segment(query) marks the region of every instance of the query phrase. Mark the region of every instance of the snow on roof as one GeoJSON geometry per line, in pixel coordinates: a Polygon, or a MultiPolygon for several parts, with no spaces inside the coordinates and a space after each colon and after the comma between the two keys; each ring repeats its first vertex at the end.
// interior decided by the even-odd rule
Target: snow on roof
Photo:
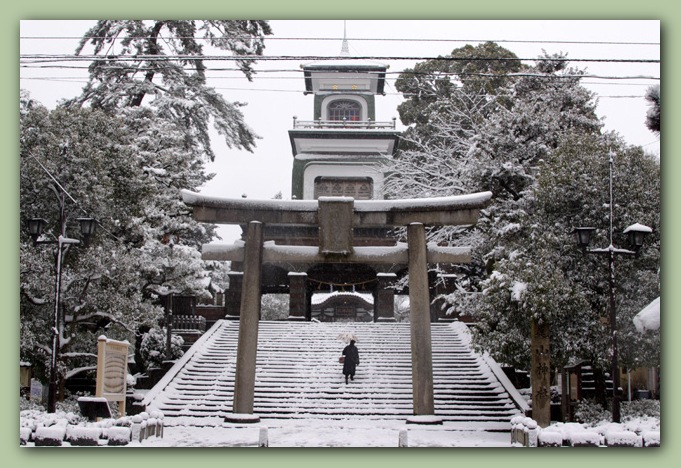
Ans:
{"type": "Polygon", "coordinates": [[[649,304],[637,314],[633,319],[634,324],[637,330],[642,333],[649,330],[660,330],[660,298],[658,297],[649,304]]]}
{"type": "Polygon", "coordinates": [[[623,231],[626,235],[629,231],[636,231],[640,232],[653,233],[652,228],[648,227],[639,223],[636,223],[629,226],[623,231]]]}
{"type": "MultiPolygon", "coordinates": [[[[481,192],[477,193],[440,197],[390,200],[355,200],[354,209],[359,212],[374,211],[386,211],[404,209],[447,209],[479,207],[486,204],[491,198],[492,192],[481,192]]],[[[218,208],[265,209],[292,211],[316,211],[318,207],[318,200],[286,200],[229,198],[209,196],[184,189],[180,191],[184,202],[189,205],[206,206],[218,208]]]]}
{"type": "Polygon", "coordinates": [[[312,295],[311,302],[312,304],[316,305],[320,304],[329,299],[335,297],[348,296],[357,297],[371,304],[375,303],[374,302],[373,295],[354,292],[347,292],[336,291],[329,293],[316,293],[312,295]]]}

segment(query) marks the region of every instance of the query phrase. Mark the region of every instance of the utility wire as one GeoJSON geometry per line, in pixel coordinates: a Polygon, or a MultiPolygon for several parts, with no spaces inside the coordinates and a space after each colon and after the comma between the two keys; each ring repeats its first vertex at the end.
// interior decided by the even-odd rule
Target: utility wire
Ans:
{"type": "Polygon", "coordinates": [[[388,61],[401,60],[416,60],[420,61],[433,60],[447,62],[494,61],[494,62],[519,61],[575,62],[598,63],[660,63],[660,59],[609,59],[599,58],[595,59],[558,57],[522,58],[479,57],[423,56],[318,56],[292,55],[274,55],[270,56],[252,55],[122,55],[82,55],[60,54],[20,54],[20,61],[35,61],[29,63],[42,63],[52,61],[82,61],[95,62],[118,61],[129,62],[144,61],[148,62],[163,61],[253,61],[259,62],[268,61],[341,61],[384,60],[388,61]]]}
{"type": "MultiPolygon", "coordinates": [[[[369,72],[365,74],[378,76],[385,75],[389,78],[395,75],[426,76],[445,77],[450,76],[454,77],[461,76],[478,76],[501,77],[524,76],[569,77],[590,76],[583,74],[564,75],[542,74],[516,73],[499,74],[489,73],[455,72],[438,71],[428,72],[424,71],[422,72],[411,70],[401,70],[403,71],[369,72]]],[[[62,65],[41,65],[29,63],[30,64],[22,64],[19,68],[32,69],[58,69],[89,70],[89,65],[76,66],[62,65]]],[[[298,75],[297,77],[285,77],[288,79],[299,79],[304,70],[298,69],[255,69],[253,74],[284,73],[294,73],[298,75]]],[[[105,70],[125,70],[138,72],[153,71],[158,71],[158,69],[153,67],[143,66],[132,68],[120,65],[108,65],[98,68],[105,70]]],[[[233,78],[243,78],[242,70],[238,68],[211,67],[205,73],[220,72],[237,72],[240,74],[233,78]]],[[[351,77],[342,77],[341,76],[333,78],[336,80],[351,80],[355,78],[351,77]]],[[[278,77],[264,77],[260,76],[259,79],[282,79],[278,77]]],[[[187,71],[195,71],[192,68],[187,71]]]]}
{"type": "MultiPolygon", "coordinates": [[[[615,41],[563,41],[541,40],[503,40],[481,39],[453,39],[431,38],[346,38],[350,42],[426,42],[481,43],[491,42],[498,43],[563,44],[606,45],[620,45],[627,46],[631,45],[654,46],[659,46],[660,42],[637,42],[615,41]]],[[[86,41],[95,40],[105,40],[111,38],[98,36],[20,36],[20,40],[80,40],[85,39],[86,41]]],[[[286,37],[264,36],[265,41],[328,41],[341,42],[343,38],[298,37],[286,37]]],[[[189,39],[207,41],[215,38],[190,36],[171,37],[159,36],[165,39],[189,39]]],[[[244,40],[253,40],[253,36],[230,36],[229,39],[244,40]]],[[[143,40],[148,39],[148,37],[132,37],[131,40],[143,40]]]]}
{"type": "MultiPolygon", "coordinates": [[[[222,86],[217,86],[213,88],[222,91],[238,91],[261,92],[296,93],[304,93],[303,89],[264,88],[223,87],[222,86]]],[[[87,83],[87,79],[74,77],[68,78],[33,77],[29,78],[20,78],[27,80],[50,81],[61,81],[73,83],[87,83]]],[[[644,98],[646,95],[598,95],[598,98],[644,98]]],[[[401,93],[396,91],[394,92],[386,92],[385,95],[394,96],[401,96],[408,97],[414,95],[413,93],[401,93]]],[[[622,83],[608,83],[607,86],[618,85],[641,86],[650,86],[649,84],[641,83],[628,84],[622,83]]],[[[511,97],[511,95],[505,95],[498,94],[494,95],[476,95],[476,97],[495,97],[504,96],[511,97]]],[[[591,85],[607,85],[604,83],[587,83],[591,85]]],[[[219,78],[210,78],[213,79],[221,79],[219,78]]]]}
{"type": "Polygon", "coordinates": [[[74,204],[77,208],[87,216],[93,218],[96,222],[103,230],[114,238],[118,241],[122,240],[120,239],[110,231],[107,229],[94,217],[74,199],[74,198],[64,187],[60,182],[43,164],[35,155],[31,154],[30,157],[36,161],[41,168],[56,185],[74,204]]]}

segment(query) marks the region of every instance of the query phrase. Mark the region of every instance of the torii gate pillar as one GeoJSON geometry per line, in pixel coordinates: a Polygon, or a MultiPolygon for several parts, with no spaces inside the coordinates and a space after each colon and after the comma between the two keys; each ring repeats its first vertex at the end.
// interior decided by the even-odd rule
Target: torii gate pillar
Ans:
{"type": "Polygon", "coordinates": [[[251,221],[248,226],[244,257],[244,269],[237,353],[235,383],[233,402],[233,413],[240,415],[237,418],[239,422],[258,422],[259,418],[253,414],[259,319],[261,303],[261,282],[263,235],[263,224],[257,221],[251,221]]]}
{"type": "MultiPolygon", "coordinates": [[[[425,228],[422,223],[410,223],[408,227],[408,250],[411,342],[413,408],[414,416],[434,416],[434,409],[431,330],[427,262],[427,250],[425,228]]],[[[433,419],[433,423],[441,423],[441,420],[433,419]]],[[[424,422],[416,420],[411,421],[407,422],[424,422]]]]}

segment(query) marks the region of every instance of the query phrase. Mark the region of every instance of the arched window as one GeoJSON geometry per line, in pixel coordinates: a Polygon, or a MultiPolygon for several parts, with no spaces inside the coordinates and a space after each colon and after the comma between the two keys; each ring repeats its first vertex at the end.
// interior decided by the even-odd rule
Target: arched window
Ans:
{"type": "Polygon", "coordinates": [[[329,103],[327,110],[327,116],[328,120],[337,121],[361,121],[362,107],[358,101],[346,99],[341,99],[339,100],[335,100],[329,103]]]}

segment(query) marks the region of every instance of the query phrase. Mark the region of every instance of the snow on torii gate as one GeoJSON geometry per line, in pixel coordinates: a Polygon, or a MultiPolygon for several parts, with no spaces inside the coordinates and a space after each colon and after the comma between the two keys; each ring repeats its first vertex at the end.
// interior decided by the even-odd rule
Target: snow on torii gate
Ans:
{"type": "Polygon", "coordinates": [[[410,320],[411,333],[413,412],[416,417],[413,421],[434,421],[432,354],[427,267],[428,263],[466,263],[470,261],[470,247],[442,247],[426,243],[425,226],[468,225],[477,223],[479,211],[489,203],[492,194],[488,192],[457,196],[425,199],[393,200],[367,200],[357,201],[349,197],[321,197],[317,200],[264,200],[232,199],[205,196],[184,189],[182,195],[184,203],[193,208],[193,215],[196,221],[217,224],[248,224],[245,243],[239,242],[232,245],[204,245],[202,257],[207,260],[241,261],[244,265],[233,409],[236,420],[255,422],[260,420],[253,412],[259,317],[261,296],[261,274],[263,262],[283,262],[407,264],[409,273],[410,320]],[[286,246],[264,243],[263,224],[319,226],[319,246],[286,246]],[[353,227],[384,227],[388,226],[407,226],[407,243],[400,243],[392,247],[353,247],[353,227]]]}

